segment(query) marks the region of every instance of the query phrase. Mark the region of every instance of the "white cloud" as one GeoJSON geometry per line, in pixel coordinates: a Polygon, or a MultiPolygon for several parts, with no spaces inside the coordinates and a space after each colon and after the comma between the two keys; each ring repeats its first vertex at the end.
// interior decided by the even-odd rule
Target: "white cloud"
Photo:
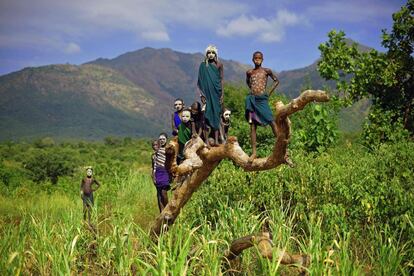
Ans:
{"type": "MultiPolygon", "coordinates": [[[[78,0],[64,1],[38,0],[34,1],[30,0],[3,0],[0,4],[0,35],[11,37],[15,35],[22,36],[34,35],[41,39],[49,39],[62,40],[62,37],[70,41],[92,36],[104,36],[117,31],[125,31],[133,34],[140,39],[151,41],[170,41],[169,27],[178,25],[198,29],[216,28],[224,20],[247,10],[247,6],[234,0],[223,1],[219,0],[200,1],[194,0],[158,0],[154,1],[148,0],[121,0],[117,1],[107,0],[78,0]]],[[[71,47],[70,51],[77,49],[71,47]]]]}
{"type": "Polygon", "coordinates": [[[68,43],[64,49],[64,52],[68,54],[72,54],[79,53],[81,50],[80,46],[78,44],[71,42],[69,43],[68,43]]]}
{"type": "Polygon", "coordinates": [[[298,24],[300,20],[299,16],[286,10],[280,10],[275,17],[270,19],[260,18],[254,16],[250,16],[242,15],[234,19],[227,23],[224,27],[220,27],[217,31],[217,34],[225,37],[242,36],[255,36],[259,41],[264,42],[277,42],[282,40],[284,36],[286,27],[292,25],[298,24]]]}

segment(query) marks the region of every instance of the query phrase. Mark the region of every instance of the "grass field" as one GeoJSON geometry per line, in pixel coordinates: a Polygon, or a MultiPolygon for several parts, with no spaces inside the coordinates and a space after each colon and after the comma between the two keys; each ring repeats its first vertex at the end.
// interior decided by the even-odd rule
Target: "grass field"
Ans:
{"type": "MultiPolygon", "coordinates": [[[[313,275],[410,275],[414,270],[413,222],[412,205],[403,210],[390,207],[389,213],[375,213],[383,209],[381,197],[401,205],[397,199],[402,195],[401,202],[408,202],[412,197],[412,189],[401,193],[397,188],[401,186],[408,187],[413,184],[409,166],[414,162],[411,151],[413,144],[392,146],[373,153],[366,152],[357,146],[337,147],[318,157],[298,152],[292,153],[297,166],[294,170],[283,166],[269,172],[246,174],[227,161],[222,164],[194,195],[174,225],[155,242],[148,234],[149,226],[158,213],[155,191],[149,175],[149,164],[120,163],[111,171],[100,170],[96,176],[103,186],[96,192],[92,220],[96,230],[95,234],[82,219],[82,202],[79,195],[79,184],[83,171],[77,171],[74,175],[61,177],[55,186],[47,181],[37,184],[27,180],[17,186],[8,186],[3,183],[0,199],[0,275],[40,275],[81,274],[90,275],[219,275],[224,274],[259,275],[298,275],[300,267],[281,265],[278,257],[272,260],[262,259],[256,248],[245,250],[235,264],[230,265],[223,258],[232,240],[250,234],[260,232],[266,224],[273,235],[275,255],[282,250],[292,253],[309,254],[312,265],[304,270],[313,275]],[[398,222],[382,218],[394,214],[398,222]],[[404,158],[409,160],[395,162],[396,158],[404,158]],[[347,210],[341,218],[341,207],[347,210]],[[367,208],[369,204],[376,206],[374,210],[367,208]],[[371,189],[384,192],[376,195],[371,189]],[[388,166],[391,171],[382,171],[388,166]],[[396,187],[390,191],[385,187],[396,187]]],[[[2,161],[9,167],[18,163],[2,161]]],[[[122,155],[122,147],[115,151],[122,155]]]]}

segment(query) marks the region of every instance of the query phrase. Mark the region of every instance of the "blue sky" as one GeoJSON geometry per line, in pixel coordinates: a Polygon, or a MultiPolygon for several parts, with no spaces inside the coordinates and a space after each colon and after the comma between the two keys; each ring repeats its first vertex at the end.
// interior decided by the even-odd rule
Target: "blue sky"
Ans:
{"type": "Polygon", "coordinates": [[[25,67],[59,63],[80,64],[100,57],[113,58],[121,54],[148,46],[156,48],[171,48],[175,50],[189,53],[202,52],[208,44],[215,44],[219,50],[219,57],[236,60],[247,64],[251,64],[251,54],[258,49],[264,52],[264,65],[278,71],[298,68],[311,64],[319,57],[318,45],[327,40],[327,34],[331,29],[344,30],[347,36],[365,45],[381,50],[381,29],[392,29],[392,14],[400,9],[407,1],[387,0],[340,0],[336,1],[310,0],[211,0],[207,1],[189,0],[0,0],[0,75],[19,70],[25,67]]]}

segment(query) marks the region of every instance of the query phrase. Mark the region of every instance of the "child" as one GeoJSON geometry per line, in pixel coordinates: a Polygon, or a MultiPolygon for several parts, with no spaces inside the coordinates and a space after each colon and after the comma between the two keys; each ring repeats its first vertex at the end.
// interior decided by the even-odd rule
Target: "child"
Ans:
{"type": "Polygon", "coordinates": [[[179,150],[177,158],[177,164],[180,164],[185,158],[183,153],[185,144],[191,139],[191,113],[190,109],[187,108],[182,111],[182,116],[181,121],[182,121],[178,128],[178,136],[179,150]]]}
{"type": "Polygon", "coordinates": [[[165,148],[167,143],[167,134],[162,132],[159,136],[158,142],[159,147],[156,153],[155,158],[155,173],[154,171],[155,184],[157,191],[157,199],[160,212],[163,210],[168,203],[168,197],[167,192],[170,188],[171,177],[165,166],[166,158],[165,148]]]}
{"type": "Polygon", "coordinates": [[[93,192],[97,190],[100,186],[100,184],[97,180],[93,178],[93,171],[92,167],[87,167],[86,172],[86,177],[82,179],[80,189],[80,193],[83,203],[83,208],[84,220],[86,220],[86,215],[88,218],[88,222],[90,225],[91,211],[91,207],[92,209],[94,203],[93,192]],[[97,187],[94,189],[92,184],[96,184],[97,187]]]}
{"type": "Polygon", "coordinates": [[[191,127],[192,137],[199,137],[202,139],[207,136],[205,134],[204,113],[203,115],[201,104],[198,102],[194,102],[191,106],[191,127]]]}
{"type": "Polygon", "coordinates": [[[172,123],[171,121],[172,127],[172,134],[173,136],[177,136],[178,134],[178,127],[181,123],[181,117],[182,111],[184,107],[184,102],[182,99],[178,98],[174,101],[174,107],[176,111],[172,114],[172,123]]]}
{"type": "Polygon", "coordinates": [[[197,86],[200,92],[201,101],[205,107],[205,111],[204,113],[206,124],[214,136],[215,141],[215,145],[218,145],[220,122],[220,118],[223,102],[223,64],[218,59],[218,49],[213,45],[209,45],[205,51],[205,58],[199,67],[198,79],[197,86]]]}
{"type": "Polygon", "coordinates": [[[269,124],[271,125],[274,136],[276,137],[276,124],[273,118],[272,112],[269,106],[268,101],[269,97],[278,85],[279,81],[270,69],[261,67],[263,60],[263,54],[258,51],[253,54],[252,60],[256,68],[246,71],[246,82],[250,90],[250,94],[246,98],[246,117],[251,127],[251,138],[252,154],[248,161],[251,162],[256,158],[256,131],[257,125],[265,126],[269,124]],[[268,93],[266,92],[267,80],[269,76],[273,81],[272,87],[268,93]]]}
{"type": "Polygon", "coordinates": [[[221,117],[220,130],[220,135],[222,143],[224,143],[227,141],[228,133],[230,126],[231,121],[230,120],[231,112],[228,108],[224,108],[224,110],[221,117]]]}

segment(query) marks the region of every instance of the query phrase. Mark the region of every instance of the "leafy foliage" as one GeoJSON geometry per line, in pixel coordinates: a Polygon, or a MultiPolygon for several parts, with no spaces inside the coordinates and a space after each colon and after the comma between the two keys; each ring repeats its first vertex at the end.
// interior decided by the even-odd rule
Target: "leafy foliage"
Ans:
{"type": "Polygon", "coordinates": [[[292,146],[302,148],[308,151],[312,151],[323,152],[337,141],[338,137],[338,113],[333,100],[330,104],[318,105],[310,105],[305,108],[303,112],[294,115],[292,120],[293,120],[295,128],[293,133],[292,146]]]}
{"type": "Polygon", "coordinates": [[[409,138],[409,132],[404,127],[402,122],[402,118],[399,118],[391,111],[385,111],[379,108],[373,107],[368,117],[368,122],[365,122],[363,127],[362,142],[365,146],[371,149],[377,147],[381,144],[385,142],[395,142],[403,140],[409,138]],[[393,124],[389,124],[394,118],[398,118],[396,122],[393,124]]]}
{"type": "Polygon", "coordinates": [[[76,164],[72,157],[68,153],[55,151],[49,152],[41,152],[35,156],[34,156],[25,163],[25,168],[29,170],[34,181],[39,182],[44,181],[48,178],[54,184],[56,184],[59,176],[70,175],[73,171],[76,164]]]}
{"type": "MultiPolygon", "coordinates": [[[[229,248],[230,240],[267,228],[274,234],[273,241],[277,248],[311,255],[312,263],[309,269],[310,275],[360,275],[365,273],[377,275],[396,273],[409,275],[414,255],[414,245],[412,241],[414,208],[413,189],[414,146],[412,142],[395,142],[367,151],[365,147],[349,143],[332,146],[320,154],[293,148],[292,157],[297,166],[293,169],[284,166],[265,172],[246,173],[228,161],[223,162],[193,196],[174,225],[155,244],[146,233],[158,210],[156,204],[156,192],[150,179],[151,147],[148,140],[126,139],[115,145],[108,145],[103,142],[66,142],[43,148],[27,143],[0,143],[0,231],[2,235],[0,242],[4,258],[0,258],[0,273],[5,275],[18,273],[35,274],[63,273],[68,274],[145,274],[163,275],[169,273],[176,275],[205,273],[215,275],[223,273],[223,255],[229,248]],[[51,154],[56,151],[73,157],[73,175],[59,176],[57,185],[52,185],[48,179],[39,185],[29,180],[24,164],[41,154],[51,154]],[[95,195],[96,204],[93,209],[93,221],[99,234],[94,236],[82,222],[82,202],[78,195],[79,183],[84,174],[84,165],[92,165],[102,186],[95,195]]],[[[262,260],[254,249],[243,252],[239,269],[251,275],[297,274],[294,267],[282,267],[277,260],[262,260]]]]}
{"type": "Polygon", "coordinates": [[[388,34],[384,29],[383,34],[383,46],[388,49],[388,53],[381,53],[375,50],[364,52],[357,51],[357,44],[347,45],[344,32],[331,31],[328,35],[329,41],[319,46],[322,58],[318,65],[318,70],[324,78],[336,81],[338,90],[343,94],[343,101],[347,104],[365,97],[372,99],[374,107],[388,113],[391,124],[401,121],[405,129],[409,130],[412,135],[414,131],[414,80],[413,76],[414,68],[413,46],[414,36],[414,0],[409,0],[406,5],[400,11],[393,14],[394,23],[392,32],[388,34]]]}

